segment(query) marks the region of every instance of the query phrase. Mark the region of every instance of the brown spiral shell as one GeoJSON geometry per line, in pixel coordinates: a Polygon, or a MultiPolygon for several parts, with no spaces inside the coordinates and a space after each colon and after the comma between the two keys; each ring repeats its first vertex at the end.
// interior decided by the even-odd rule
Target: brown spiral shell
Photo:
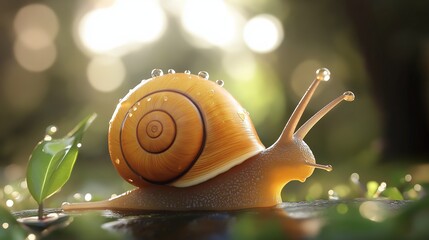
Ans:
{"type": "Polygon", "coordinates": [[[224,89],[216,83],[195,75],[184,73],[172,73],[145,80],[129,92],[119,103],[113,115],[109,129],[109,150],[112,161],[121,176],[129,182],[137,186],[143,186],[148,183],[161,184],[166,184],[179,187],[185,187],[200,183],[228,170],[234,166],[265,149],[258,137],[251,121],[246,112],[234,98],[224,89]]]}

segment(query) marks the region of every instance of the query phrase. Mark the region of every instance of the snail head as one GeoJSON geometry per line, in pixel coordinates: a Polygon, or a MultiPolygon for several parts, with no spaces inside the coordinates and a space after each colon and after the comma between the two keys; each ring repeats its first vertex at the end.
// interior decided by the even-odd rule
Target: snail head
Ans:
{"type": "Polygon", "coordinates": [[[344,92],[344,93],[333,100],[315,114],[297,130],[295,130],[303,113],[317,87],[321,81],[328,81],[330,78],[330,74],[329,70],[325,68],[321,68],[316,71],[316,77],[296,107],[285,127],[281,135],[271,148],[277,154],[281,154],[280,158],[284,158],[280,161],[284,164],[288,165],[287,169],[291,169],[289,175],[302,182],[313,173],[315,168],[331,171],[333,166],[329,165],[322,165],[316,163],[314,155],[308,146],[303,140],[311,128],[326,114],[342,101],[353,101],[355,97],[351,91],[344,92]],[[280,153],[287,150],[287,155],[280,153]]]}

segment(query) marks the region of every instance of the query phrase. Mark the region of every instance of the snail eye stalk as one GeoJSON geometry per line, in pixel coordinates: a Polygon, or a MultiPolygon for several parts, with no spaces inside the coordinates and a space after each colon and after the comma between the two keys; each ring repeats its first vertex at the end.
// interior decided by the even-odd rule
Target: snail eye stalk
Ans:
{"type": "Polygon", "coordinates": [[[333,167],[330,165],[323,165],[315,163],[305,162],[305,165],[311,166],[316,168],[325,170],[329,172],[333,170],[333,167]]]}
{"type": "Polygon", "coordinates": [[[330,78],[330,74],[329,70],[325,68],[321,68],[316,71],[316,76],[311,84],[296,107],[285,127],[279,139],[279,142],[288,142],[294,137],[301,139],[303,139],[312,127],[326,114],[343,100],[349,101],[353,101],[355,97],[353,93],[349,91],[346,92],[341,95],[328,104],[318,112],[305,123],[303,125],[294,135],[294,133],[299,121],[301,118],[303,113],[315,91],[321,81],[328,81],[330,78]]]}
{"type": "Polygon", "coordinates": [[[304,138],[311,128],[324,116],[336,106],[341,102],[344,100],[347,101],[353,101],[355,97],[352,91],[347,91],[333,100],[315,114],[297,130],[294,136],[300,139],[304,139],[304,138]]]}
{"type": "Polygon", "coordinates": [[[316,77],[311,84],[305,93],[296,107],[285,127],[279,139],[280,141],[287,142],[291,140],[300,119],[303,113],[315,91],[321,81],[328,81],[330,78],[330,74],[329,70],[325,68],[321,68],[316,71],[316,77]]]}

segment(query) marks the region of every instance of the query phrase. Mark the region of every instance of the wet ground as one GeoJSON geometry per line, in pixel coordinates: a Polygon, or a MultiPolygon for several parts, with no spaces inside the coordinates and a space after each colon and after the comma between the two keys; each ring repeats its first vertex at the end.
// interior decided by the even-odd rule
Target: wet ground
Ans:
{"type": "MultiPolygon", "coordinates": [[[[62,214],[61,209],[49,209],[48,212],[58,214],[59,218],[46,226],[32,226],[33,231],[37,232],[42,239],[170,239],[310,239],[316,236],[324,224],[325,217],[332,212],[344,212],[344,209],[361,209],[364,202],[369,204],[368,214],[382,215],[382,212],[395,213],[404,206],[409,204],[409,201],[396,201],[384,200],[370,201],[357,199],[344,201],[336,200],[320,200],[309,202],[284,203],[274,208],[252,209],[238,211],[202,212],[125,212],[97,211],[62,214]]],[[[36,215],[36,210],[19,211],[14,214],[18,219],[36,215]]]]}

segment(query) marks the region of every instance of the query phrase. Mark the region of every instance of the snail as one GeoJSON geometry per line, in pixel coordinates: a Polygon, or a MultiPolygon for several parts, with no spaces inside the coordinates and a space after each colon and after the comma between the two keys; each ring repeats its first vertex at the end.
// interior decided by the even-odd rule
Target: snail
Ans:
{"type": "Polygon", "coordinates": [[[354,101],[354,94],[348,90],[320,110],[297,130],[298,123],[309,101],[320,82],[329,80],[331,74],[327,68],[317,70],[315,78],[292,114],[279,138],[272,146],[267,148],[262,144],[246,111],[223,87],[223,80],[210,81],[208,73],[203,71],[194,76],[188,70],[183,73],[177,73],[170,69],[166,75],[159,69],[153,69],[150,79],[144,80],[121,99],[110,121],[108,141],[109,151],[112,162],[123,179],[138,187],[119,196],[99,202],[65,203],[62,207],[64,211],[98,209],[121,210],[169,210],[173,211],[192,210],[232,210],[275,206],[282,201],[280,194],[282,189],[289,181],[296,180],[303,182],[312,174],[315,168],[331,171],[332,166],[316,164],[314,155],[303,139],[312,127],[328,112],[343,100],[354,101]]]}

